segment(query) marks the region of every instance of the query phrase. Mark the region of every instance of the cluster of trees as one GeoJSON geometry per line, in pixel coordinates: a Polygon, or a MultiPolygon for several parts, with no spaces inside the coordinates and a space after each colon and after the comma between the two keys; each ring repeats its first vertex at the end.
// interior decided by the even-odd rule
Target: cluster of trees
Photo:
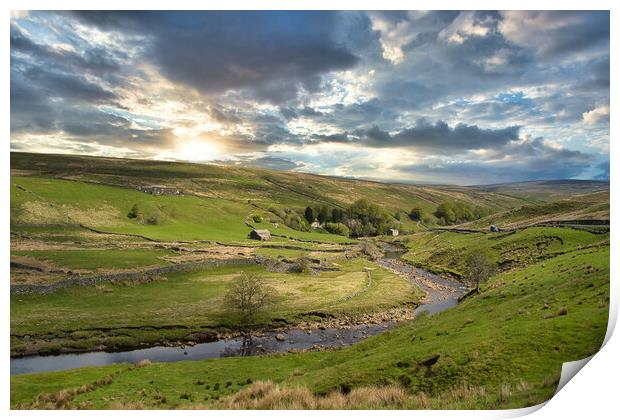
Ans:
{"type": "MultiPolygon", "coordinates": [[[[268,211],[274,214],[281,219],[284,224],[293,229],[301,231],[310,231],[311,229],[310,223],[306,220],[304,216],[303,211],[297,209],[285,208],[284,209],[280,208],[270,207],[268,211]]],[[[278,220],[268,220],[271,222],[275,222],[278,220]]]]}
{"type": "Polygon", "coordinates": [[[416,206],[407,213],[401,211],[391,214],[379,206],[370,202],[366,199],[360,199],[344,209],[331,207],[325,205],[313,207],[308,205],[305,209],[280,209],[272,208],[268,210],[282,219],[287,226],[300,231],[310,231],[313,223],[318,221],[321,229],[334,234],[354,237],[384,235],[388,229],[394,228],[399,229],[403,221],[408,218],[414,221],[420,221],[426,224],[450,225],[478,219],[489,215],[490,211],[480,206],[472,206],[462,202],[445,201],[440,204],[433,213],[427,213],[422,207],[416,206]]]}
{"type": "Polygon", "coordinates": [[[440,204],[434,212],[434,216],[438,219],[438,223],[445,225],[465,222],[482,218],[490,214],[490,211],[482,207],[478,206],[473,207],[461,202],[453,202],[447,201],[440,204]]]}
{"type": "Polygon", "coordinates": [[[335,208],[330,208],[327,206],[323,206],[316,208],[306,207],[303,213],[305,221],[310,225],[315,222],[320,223],[322,228],[328,232],[344,236],[350,236],[354,237],[365,236],[372,236],[384,234],[387,229],[395,227],[398,224],[396,219],[379,206],[371,203],[366,199],[360,199],[345,209],[335,208]]]}
{"type": "Polygon", "coordinates": [[[304,217],[307,222],[311,224],[316,221],[322,224],[329,222],[334,223],[343,223],[346,219],[346,213],[344,210],[337,208],[330,208],[325,205],[324,206],[313,208],[309,206],[304,210],[304,217]]]}
{"type": "Polygon", "coordinates": [[[427,215],[421,207],[416,207],[411,210],[409,214],[409,218],[414,221],[423,221],[426,223],[436,223],[442,225],[446,225],[462,223],[473,220],[479,219],[490,214],[490,210],[484,208],[480,206],[471,206],[465,203],[460,202],[444,201],[436,208],[432,215],[427,215]]]}
{"type": "Polygon", "coordinates": [[[414,221],[422,221],[427,224],[436,223],[442,225],[450,225],[458,223],[462,223],[482,218],[491,214],[489,210],[479,206],[471,206],[465,203],[450,201],[445,201],[438,205],[432,215],[427,214],[421,207],[413,207],[409,213],[409,218],[414,221]]]}

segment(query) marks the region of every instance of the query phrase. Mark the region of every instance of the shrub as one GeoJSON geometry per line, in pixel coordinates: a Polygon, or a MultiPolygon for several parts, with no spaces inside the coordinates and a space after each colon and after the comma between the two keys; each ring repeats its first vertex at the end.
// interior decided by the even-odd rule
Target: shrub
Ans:
{"type": "Polygon", "coordinates": [[[137,204],[134,204],[127,215],[128,218],[137,218],[139,213],[139,210],[137,204]]]}
{"type": "Polygon", "coordinates": [[[324,227],[326,231],[330,232],[330,233],[343,236],[348,237],[350,233],[350,230],[345,224],[341,223],[333,223],[329,222],[331,223],[326,223],[324,227]]]}
{"type": "Polygon", "coordinates": [[[360,249],[362,253],[369,257],[371,260],[375,260],[379,258],[383,255],[382,251],[373,243],[369,241],[364,241],[362,244],[360,249]]]}
{"type": "Polygon", "coordinates": [[[420,221],[424,219],[424,213],[423,211],[420,207],[416,207],[411,210],[409,214],[409,218],[414,221],[420,221]]]}
{"type": "Polygon", "coordinates": [[[312,272],[311,263],[311,262],[308,258],[304,257],[299,257],[295,262],[295,266],[294,271],[301,273],[308,274],[312,272]]]}
{"type": "Polygon", "coordinates": [[[153,213],[147,218],[146,223],[150,225],[158,225],[160,222],[160,215],[157,213],[153,213]]]}
{"type": "Polygon", "coordinates": [[[291,212],[292,213],[288,213],[283,222],[289,227],[295,230],[303,231],[305,232],[310,231],[310,225],[305,218],[301,217],[295,213],[291,212]]]}
{"type": "Polygon", "coordinates": [[[263,221],[263,217],[262,216],[258,214],[254,214],[253,216],[252,214],[252,220],[256,223],[261,223],[263,221]]]}

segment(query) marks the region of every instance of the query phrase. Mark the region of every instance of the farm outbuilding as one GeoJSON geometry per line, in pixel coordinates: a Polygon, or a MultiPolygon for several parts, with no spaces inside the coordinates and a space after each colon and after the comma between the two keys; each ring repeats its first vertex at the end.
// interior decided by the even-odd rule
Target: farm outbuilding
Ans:
{"type": "Polygon", "coordinates": [[[253,229],[250,233],[248,238],[253,239],[262,241],[266,241],[270,239],[271,237],[270,231],[266,229],[253,229]]]}
{"type": "Polygon", "coordinates": [[[139,191],[151,194],[152,195],[179,195],[182,193],[175,187],[166,186],[158,185],[149,185],[147,186],[138,186],[136,189],[139,191]]]}
{"type": "Polygon", "coordinates": [[[396,229],[388,229],[386,233],[387,235],[392,236],[397,236],[399,235],[399,231],[396,229]]]}

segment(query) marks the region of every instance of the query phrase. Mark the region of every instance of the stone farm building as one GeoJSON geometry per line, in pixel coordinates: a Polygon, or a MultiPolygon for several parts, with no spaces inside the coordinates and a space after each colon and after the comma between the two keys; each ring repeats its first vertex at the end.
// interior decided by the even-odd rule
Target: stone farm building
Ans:
{"type": "Polygon", "coordinates": [[[250,233],[249,235],[250,239],[265,241],[269,240],[271,237],[270,231],[266,229],[253,229],[250,233]]]}
{"type": "Polygon", "coordinates": [[[175,187],[166,186],[158,185],[150,185],[148,186],[138,186],[136,189],[142,192],[148,193],[154,195],[179,195],[182,193],[175,187]]]}

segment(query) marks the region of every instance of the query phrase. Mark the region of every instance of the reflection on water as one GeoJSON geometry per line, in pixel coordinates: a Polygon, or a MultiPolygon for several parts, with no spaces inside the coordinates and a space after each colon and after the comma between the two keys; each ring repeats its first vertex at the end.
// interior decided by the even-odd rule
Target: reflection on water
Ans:
{"type": "Polygon", "coordinates": [[[25,373],[63,370],[87,366],[100,366],[118,363],[135,363],[144,359],[148,359],[154,362],[168,362],[186,360],[198,360],[214,358],[237,356],[247,356],[309,349],[316,345],[324,347],[340,347],[355,343],[369,336],[384,331],[393,324],[386,323],[381,325],[361,325],[350,328],[333,328],[310,330],[293,329],[278,333],[283,336],[284,340],[276,340],[276,333],[272,332],[259,336],[245,336],[199,344],[192,346],[182,346],[172,347],[160,346],[137,350],[118,352],[95,352],[46,356],[30,356],[19,358],[11,358],[11,375],[25,373]]]}

